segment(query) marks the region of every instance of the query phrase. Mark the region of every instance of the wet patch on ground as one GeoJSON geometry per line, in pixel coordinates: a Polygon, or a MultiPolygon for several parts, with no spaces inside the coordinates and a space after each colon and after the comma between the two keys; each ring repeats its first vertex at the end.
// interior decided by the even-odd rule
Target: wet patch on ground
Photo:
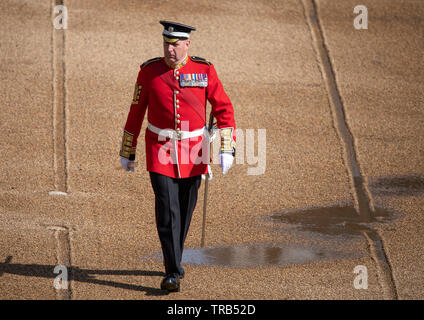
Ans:
{"type": "MultiPolygon", "coordinates": [[[[356,259],[368,254],[364,245],[364,232],[374,234],[373,228],[376,224],[389,222],[399,216],[393,212],[384,209],[376,208],[371,217],[361,217],[352,205],[341,206],[308,208],[302,210],[288,211],[268,215],[266,219],[272,223],[271,230],[277,234],[275,243],[263,243],[237,244],[229,246],[223,246],[199,248],[185,248],[183,255],[182,263],[186,265],[218,266],[231,267],[287,266],[323,261],[343,259],[356,259]]],[[[157,253],[149,258],[162,259],[162,253],[157,253]]]]}
{"type": "Polygon", "coordinates": [[[273,214],[271,218],[275,221],[285,223],[304,231],[326,235],[347,237],[352,236],[361,236],[362,232],[368,231],[377,223],[383,223],[390,222],[399,215],[385,209],[375,208],[371,218],[361,217],[353,206],[334,206],[332,207],[327,207],[309,208],[301,210],[291,211],[287,211],[280,213],[273,214]]]}
{"type": "Polygon", "coordinates": [[[424,194],[424,175],[406,175],[400,176],[394,176],[378,177],[370,179],[369,186],[373,193],[385,196],[415,196],[424,194]]]}
{"type": "Polygon", "coordinates": [[[186,249],[183,254],[183,264],[191,264],[209,266],[246,267],[271,266],[283,266],[303,264],[312,262],[337,259],[359,257],[358,253],[354,254],[345,252],[341,250],[330,250],[327,246],[294,244],[287,243],[278,245],[270,244],[237,245],[231,246],[206,248],[186,249]]]}

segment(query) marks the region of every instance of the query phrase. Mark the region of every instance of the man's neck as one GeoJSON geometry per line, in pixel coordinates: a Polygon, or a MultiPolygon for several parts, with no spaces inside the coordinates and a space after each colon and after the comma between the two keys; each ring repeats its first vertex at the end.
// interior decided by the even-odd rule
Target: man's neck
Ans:
{"type": "Polygon", "coordinates": [[[186,56],[182,59],[175,63],[170,63],[165,57],[165,61],[168,66],[173,69],[178,69],[185,65],[188,59],[188,55],[186,53],[186,56]]]}

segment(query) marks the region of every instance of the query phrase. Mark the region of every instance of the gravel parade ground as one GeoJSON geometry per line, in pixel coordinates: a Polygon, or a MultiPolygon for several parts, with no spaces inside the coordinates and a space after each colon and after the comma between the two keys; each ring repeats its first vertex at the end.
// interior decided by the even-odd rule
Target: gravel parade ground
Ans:
{"type": "Polygon", "coordinates": [[[0,299],[138,299],[265,300],[306,299],[424,299],[424,122],[424,0],[258,0],[178,1],[178,9],[174,1],[132,0],[1,0],[0,5],[0,56],[2,60],[0,67],[0,299]],[[205,247],[201,248],[204,180],[185,245],[183,260],[185,273],[180,292],[170,293],[159,289],[164,270],[155,221],[153,192],[145,165],[144,132],[148,124],[145,119],[140,136],[135,172],[122,171],[118,153],[140,63],[163,54],[160,20],[176,21],[194,26],[189,54],[211,60],[234,107],[237,130],[237,155],[233,167],[223,176],[216,157],[212,165],[214,176],[208,187],[205,247]],[[54,28],[62,11],[53,12],[57,5],[66,6],[67,29],[54,28]],[[55,287],[55,278],[68,274],[67,288],[55,287]],[[357,29],[358,24],[363,27],[367,12],[367,29],[357,29]]]}

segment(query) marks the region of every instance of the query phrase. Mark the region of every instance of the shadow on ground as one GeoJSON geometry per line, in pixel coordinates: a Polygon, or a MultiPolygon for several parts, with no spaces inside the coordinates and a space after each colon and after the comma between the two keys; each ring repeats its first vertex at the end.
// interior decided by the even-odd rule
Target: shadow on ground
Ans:
{"type": "MultiPolygon", "coordinates": [[[[81,269],[77,267],[68,267],[68,281],[75,281],[108,286],[130,290],[146,292],[146,295],[155,296],[167,295],[169,292],[155,288],[118,282],[114,281],[96,279],[95,275],[111,275],[134,276],[156,276],[160,277],[165,275],[164,273],[159,271],[137,270],[112,270],[90,269],[81,269]]],[[[56,266],[50,265],[24,264],[15,264],[11,263],[12,257],[8,256],[5,262],[0,263],[0,276],[6,273],[30,277],[55,278],[59,275],[53,272],[56,266]]]]}

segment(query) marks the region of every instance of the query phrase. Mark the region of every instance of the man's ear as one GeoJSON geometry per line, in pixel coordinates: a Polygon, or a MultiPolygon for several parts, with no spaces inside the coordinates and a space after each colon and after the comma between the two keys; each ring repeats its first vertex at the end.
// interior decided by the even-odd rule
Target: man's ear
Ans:
{"type": "Polygon", "coordinates": [[[191,43],[190,39],[188,39],[186,40],[186,44],[187,50],[189,48],[191,43]]]}

